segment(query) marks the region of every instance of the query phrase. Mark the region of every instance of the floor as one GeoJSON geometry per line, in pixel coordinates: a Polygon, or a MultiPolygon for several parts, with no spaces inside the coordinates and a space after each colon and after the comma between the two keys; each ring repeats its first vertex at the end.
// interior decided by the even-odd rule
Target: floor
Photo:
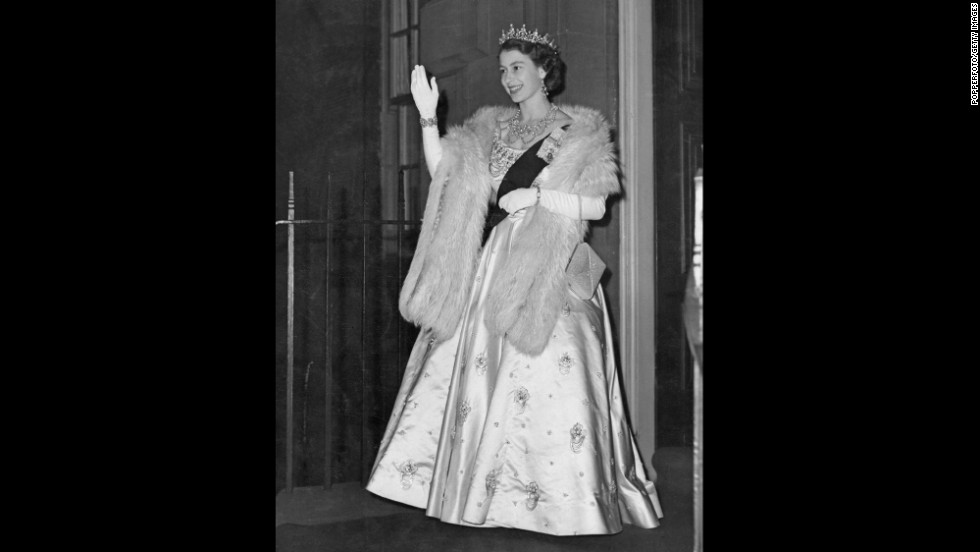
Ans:
{"type": "Polygon", "coordinates": [[[359,483],[335,485],[329,493],[318,489],[299,489],[277,496],[276,552],[319,552],[328,551],[401,552],[456,551],[479,552],[502,551],[622,551],[691,552],[693,548],[693,503],[691,490],[690,449],[657,454],[653,462],[658,474],[657,487],[664,513],[660,528],[643,529],[628,525],[617,535],[560,537],[513,529],[464,527],[445,523],[425,515],[423,510],[406,506],[374,496],[361,488],[359,483]]]}

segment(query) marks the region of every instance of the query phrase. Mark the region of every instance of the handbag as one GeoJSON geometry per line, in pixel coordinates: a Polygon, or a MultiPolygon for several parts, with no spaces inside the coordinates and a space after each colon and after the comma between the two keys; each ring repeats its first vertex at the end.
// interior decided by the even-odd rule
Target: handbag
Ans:
{"type": "Polygon", "coordinates": [[[566,277],[571,291],[580,299],[587,301],[591,299],[605,270],[606,265],[586,242],[581,242],[576,247],[566,269],[566,277]]]}

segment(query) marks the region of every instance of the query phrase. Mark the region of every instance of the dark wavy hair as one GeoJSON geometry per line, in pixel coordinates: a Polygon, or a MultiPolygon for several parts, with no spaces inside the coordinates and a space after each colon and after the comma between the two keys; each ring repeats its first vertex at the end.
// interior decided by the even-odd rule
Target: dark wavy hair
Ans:
{"type": "Polygon", "coordinates": [[[529,42],[512,38],[501,44],[498,55],[502,52],[516,50],[529,57],[537,67],[543,68],[546,72],[544,79],[544,84],[548,91],[549,96],[559,94],[564,88],[564,81],[566,66],[558,52],[547,45],[529,42]]]}

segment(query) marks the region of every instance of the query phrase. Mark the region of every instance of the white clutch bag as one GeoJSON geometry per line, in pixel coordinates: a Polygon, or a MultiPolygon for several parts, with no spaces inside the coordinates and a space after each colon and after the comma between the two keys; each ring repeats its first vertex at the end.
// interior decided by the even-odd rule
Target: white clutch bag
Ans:
{"type": "Polygon", "coordinates": [[[566,269],[566,276],[572,292],[579,298],[585,301],[590,300],[594,294],[605,269],[605,264],[587,243],[582,242],[577,245],[566,269]]]}

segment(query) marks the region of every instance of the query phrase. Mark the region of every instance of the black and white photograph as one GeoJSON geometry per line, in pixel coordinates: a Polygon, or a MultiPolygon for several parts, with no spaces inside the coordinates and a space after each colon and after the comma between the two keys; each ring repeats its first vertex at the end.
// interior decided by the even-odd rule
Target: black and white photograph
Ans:
{"type": "Polygon", "coordinates": [[[765,4],[684,0],[275,0],[275,51],[271,46],[270,9],[238,3],[170,10],[77,6],[10,20],[31,31],[10,86],[20,92],[14,141],[35,158],[10,157],[28,176],[7,179],[15,222],[8,272],[34,284],[8,290],[28,308],[15,312],[9,376],[13,427],[34,437],[7,446],[29,500],[14,510],[44,527],[20,530],[30,549],[56,549],[55,539],[122,549],[329,551],[694,551],[831,550],[900,550],[919,532],[928,540],[916,550],[958,549],[939,543],[969,510],[947,507],[941,493],[960,493],[968,393],[969,363],[945,363],[968,307],[968,200],[978,148],[978,3],[967,0],[926,6],[765,4]],[[709,370],[703,362],[704,235],[710,243],[709,370]],[[271,467],[271,432],[275,431],[276,499],[263,498],[262,482],[271,467]],[[275,66],[275,168],[271,162],[272,62],[275,66]],[[275,506],[275,544],[262,525],[275,506]],[[705,149],[712,161],[705,193],[705,149]]]}
{"type": "Polygon", "coordinates": [[[276,0],[276,549],[281,552],[344,550],[368,551],[639,550],[702,552],[704,539],[703,335],[704,53],[703,0],[396,0],[384,1],[276,0]]]}

